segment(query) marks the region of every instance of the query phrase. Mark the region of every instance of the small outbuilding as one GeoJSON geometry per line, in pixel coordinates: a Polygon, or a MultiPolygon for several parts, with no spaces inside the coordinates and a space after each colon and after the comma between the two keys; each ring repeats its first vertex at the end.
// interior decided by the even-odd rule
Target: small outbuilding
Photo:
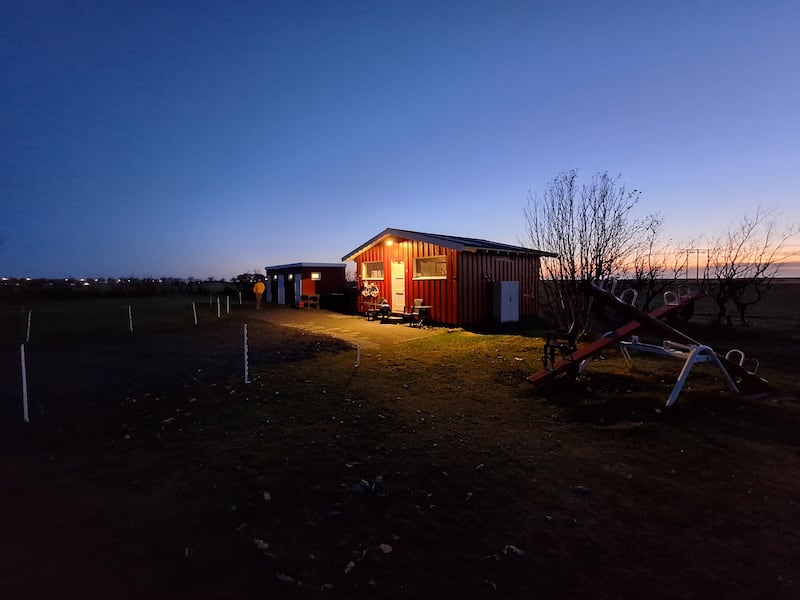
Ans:
{"type": "Polygon", "coordinates": [[[265,301],[290,306],[312,308],[320,308],[320,299],[331,295],[342,294],[346,287],[346,279],[345,275],[346,265],[342,263],[325,263],[299,262],[289,264],[269,266],[265,267],[266,279],[265,301]]]}
{"type": "Polygon", "coordinates": [[[539,308],[541,257],[556,256],[548,252],[480,239],[387,228],[343,257],[342,261],[355,261],[358,285],[362,292],[357,300],[359,313],[371,310],[377,300],[385,298],[391,306],[392,313],[408,313],[416,300],[426,306],[430,320],[445,324],[466,325],[493,321],[506,322],[537,315],[539,308]]]}

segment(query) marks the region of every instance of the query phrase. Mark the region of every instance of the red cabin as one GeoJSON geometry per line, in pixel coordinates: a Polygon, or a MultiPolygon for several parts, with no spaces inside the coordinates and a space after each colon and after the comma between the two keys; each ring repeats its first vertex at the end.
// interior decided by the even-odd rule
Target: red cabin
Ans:
{"type": "Polygon", "coordinates": [[[479,239],[387,228],[345,256],[342,261],[355,261],[358,285],[362,292],[357,302],[360,313],[370,311],[381,298],[388,300],[392,313],[408,312],[417,298],[430,308],[430,319],[443,324],[465,325],[491,321],[515,321],[538,314],[540,267],[541,256],[556,256],[547,252],[479,239]]]}

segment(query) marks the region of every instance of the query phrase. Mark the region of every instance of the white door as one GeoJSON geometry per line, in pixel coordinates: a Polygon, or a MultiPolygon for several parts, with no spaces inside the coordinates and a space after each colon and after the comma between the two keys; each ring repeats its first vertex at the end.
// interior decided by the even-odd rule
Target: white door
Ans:
{"type": "Polygon", "coordinates": [[[295,306],[299,306],[301,300],[302,290],[302,274],[294,274],[294,282],[295,302],[295,306]]]}
{"type": "Polygon", "coordinates": [[[283,273],[278,275],[277,298],[277,302],[281,305],[285,304],[285,296],[284,277],[283,273]]]}
{"type": "Polygon", "coordinates": [[[392,261],[391,266],[391,271],[392,293],[391,304],[392,312],[396,312],[400,313],[404,311],[406,306],[405,299],[405,270],[403,261],[392,261]]]}

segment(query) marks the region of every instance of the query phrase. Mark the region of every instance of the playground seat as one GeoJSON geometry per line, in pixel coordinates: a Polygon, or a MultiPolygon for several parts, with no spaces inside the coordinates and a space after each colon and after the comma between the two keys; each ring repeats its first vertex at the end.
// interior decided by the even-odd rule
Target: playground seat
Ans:
{"type": "Polygon", "coordinates": [[[577,351],[577,332],[574,320],[569,329],[565,332],[557,332],[547,335],[543,350],[542,362],[545,369],[552,369],[556,362],[556,352],[558,352],[561,358],[569,357],[577,351]]]}

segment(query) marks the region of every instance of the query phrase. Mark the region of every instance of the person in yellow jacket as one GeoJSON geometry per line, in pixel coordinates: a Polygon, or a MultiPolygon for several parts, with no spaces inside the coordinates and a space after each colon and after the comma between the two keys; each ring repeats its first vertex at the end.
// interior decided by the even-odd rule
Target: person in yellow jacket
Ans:
{"type": "Polygon", "coordinates": [[[256,310],[260,310],[261,308],[262,297],[265,290],[265,283],[261,280],[257,280],[253,287],[253,291],[255,295],[256,301],[256,310]]]}

